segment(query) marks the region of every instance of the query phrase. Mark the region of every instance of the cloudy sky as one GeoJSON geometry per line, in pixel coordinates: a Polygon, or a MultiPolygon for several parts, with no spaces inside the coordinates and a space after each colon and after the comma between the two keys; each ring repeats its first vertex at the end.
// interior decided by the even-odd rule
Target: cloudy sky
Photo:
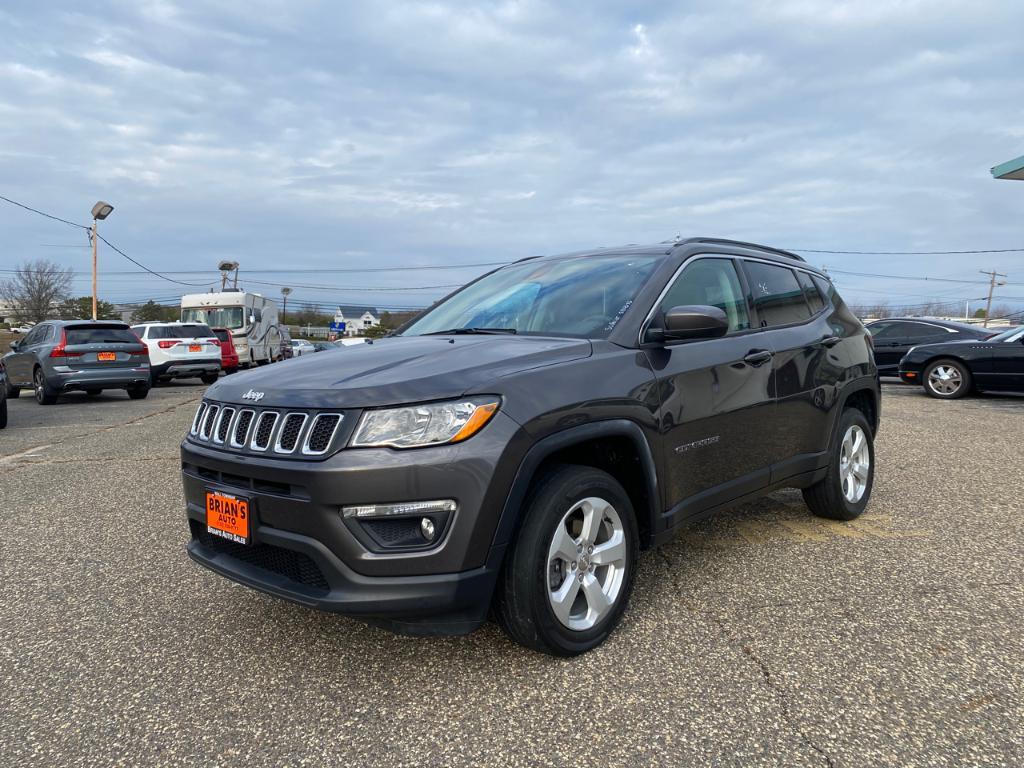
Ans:
{"type": "MultiPolygon", "coordinates": [[[[416,270],[412,267],[482,264],[542,253],[692,235],[732,237],[796,249],[912,251],[1024,248],[1024,182],[994,181],[989,167],[1024,153],[1024,5],[1016,0],[826,0],[647,2],[350,3],[261,0],[179,3],[171,1],[6,2],[0,10],[0,194],[84,224],[93,201],[102,197],[117,207],[100,231],[129,255],[181,281],[210,285],[219,258],[239,259],[250,288],[275,293],[282,282],[294,286],[296,300],[421,307],[484,268],[416,270]]],[[[1003,303],[1024,306],[1024,252],[985,255],[883,256],[808,254],[809,260],[829,267],[847,298],[860,302],[916,303],[933,298],[975,299],[986,291],[982,284],[852,276],[843,272],[983,281],[978,268],[1010,273],[1003,303]]],[[[83,234],[4,204],[0,206],[0,271],[40,255],[87,271],[83,234]]],[[[145,275],[115,253],[102,251],[101,295],[112,300],[172,299],[188,288],[145,275]]],[[[85,273],[75,287],[87,293],[85,273]]]]}

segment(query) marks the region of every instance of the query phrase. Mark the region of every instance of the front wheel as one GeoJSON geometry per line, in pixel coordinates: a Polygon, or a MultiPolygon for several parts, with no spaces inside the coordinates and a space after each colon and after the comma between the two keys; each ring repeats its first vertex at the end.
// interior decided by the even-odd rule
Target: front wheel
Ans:
{"type": "Polygon", "coordinates": [[[874,465],[874,451],[871,427],[863,413],[856,409],[848,408],[841,414],[835,443],[830,453],[828,471],[824,479],[802,491],[805,502],[813,514],[820,517],[837,520],[851,520],[857,518],[866,508],[873,487],[874,465]]]}
{"type": "Polygon", "coordinates": [[[36,368],[33,377],[34,391],[37,402],[41,405],[51,405],[56,403],[57,399],[57,395],[51,391],[46,381],[45,376],[41,368],[36,368]]]}
{"type": "Polygon", "coordinates": [[[129,398],[133,400],[138,400],[145,399],[148,395],[151,387],[143,386],[139,386],[137,387],[129,388],[127,391],[129,398]]]}
{"type": "Polygon", "coordinates": [[[973,382],[968,367],[958,360],[944,359],[930,364],[925,370],[922,383],[927,394],[933,397],[941,399],[955,399],[965,396],[970,390],[973,382]]]}
{"type": "Polygon", "coordinates": [[[591,467],[568,465],[555,468],[535,486],[528,499],[522,527],[505,564],[496,611],[501,625],[513,639],[536,650],[560,656],[574,656],[601,645],[618,623],[630,597],[639,548],[639,535],[633,507],[624,489],[611,475],[591,467]]]}

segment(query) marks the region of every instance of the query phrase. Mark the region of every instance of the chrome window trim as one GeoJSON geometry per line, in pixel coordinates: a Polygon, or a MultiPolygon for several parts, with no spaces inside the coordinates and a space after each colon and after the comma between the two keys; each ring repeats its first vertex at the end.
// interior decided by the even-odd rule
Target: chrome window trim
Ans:
{"type": "Polygon", "coordinates": [[[326,454],[330,449],[334,441],[344,419],[344,414],[333,412],[317,414],[313,419],[302,443],[301,454],[311,456],[321,456],[326,454]],[[339,417],[327,441],[326,448],[322,451],[313,451],[309,449],[309,442],[318,420],[323,417],[335,416],[339,417]]]}
{"type": "Polygon", "coordinates": [[[237,411],[233,425],[229,432],[228,447],[236,449],[244,449],[248,441],[249,435],[257,419],[256,413],[253,409],[245,408],[240,408],[237,411]],[[253,416],[249,423],[246,433],[243,437],[242,442],[236,442],[236,436],[235,431],[242,414],[247,412],[253,414],[253,416]]]}
{"type": "MultiPolygon", "coordinates": [[[[657,297],[640,327],[637,340],[640,346],[645,345],[644,337],[658,307],[683,270],[694,262],[704,259],[725,259],[733,262],[739,260],[763,263],[769,265],[806,273],[812,277],[816,276],[829,282],[829,278],[811,269],[799,266],[781,263],[770,259],[759,258],[745,255],[724,253],[699,253],[686,260],[678,267],[657,297]]],[[[802,322],[768,328],[751,328],[736,332],[734,335],[771,330],[803,324],[802,322]]],[[[823,312],[827,311],[830,305],[828,297],[823,295],[824,306],[822,310],[811,315],[805,322],[812,320],[823,312]]]]}
{"type": "Polygon", "coordinates": [[[255,426],[252,430],[252,434],[249,445],[250,450],[258,452],[266,452],[273,446],[275,432],[279,430],[280,412],[271,410],[266,410],[261,412],[255,422],[255,426]],[[277,419],[274,424],[268,437],[268,442],[266,446],[261,448],[256,445],[256,438],[259,431],[259,427],[263,419],[273,416],[277,419]]]}
{"type": "Polygon", "coordinates": [[[289,412],[279,419],[279,425],[275,425],[277,436],[274,445],[274,453],[286,455],[292,454],[299,450],[302,440],[303,431],[308,420],[308,414],[300,412],[289,412]],[[281,443],[285,425],[291,416],[300,416],[301,420],[296,438],[295,444],[291,450],[286,450],[282,448],[281,443]]]}

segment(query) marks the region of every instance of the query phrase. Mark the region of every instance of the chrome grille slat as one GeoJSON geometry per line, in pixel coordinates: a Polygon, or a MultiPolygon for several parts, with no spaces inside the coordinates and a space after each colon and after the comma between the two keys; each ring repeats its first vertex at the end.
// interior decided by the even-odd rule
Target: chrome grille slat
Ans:
{"type": "Polygon", "coordinates": [[[207,410],[202,425],[200,432],[200,438],[204,441],[209,441],[213,431],[213,427],[217,416],[221,408],[216,405],[210,405],[207,410]]]}
{"type": "Polygon", "coordinates": [[[302,454],[314,456],[324,455],[330,448],[343,419],[342,413],[324,413],[315,416],[306,435],[302,450],[302,454]],[[326,428],[326,435],[322,434],[326,428]]]}
{"type": "Polygon", "coordinates": [[[213,442],[217,444],[223,444],[227,438],[229,432],[229,428],[236,412],[235,408],[225,406],[222,408],[218,418],[216,427],[213,433],[213,442]]]}
{"type": "Polygon", "coordinates": [[[208,406],[205,401],[201,401],[198,407],[191,426],[190,434],[194,435],[198,434],[203,419],[202,418],[208,406]]]}
{"type": "Polygon", "coordinates": [[[303,413],[290,412],[281,420],[281,424],[274,447],[275,453],[293,453],[299,445],[299,438],[308,417],[303,413]]]}
{"type": "Polygon", "coordinates": [[[264,411],[260,415],[256,422],[256,424],[250,444],[250,449],[256,451],[263,452],[267,451],[271,444],[271,440],[279,419],[280,414],[275,411],[264,411]]]}
{"type": "Polygon", "coordinates": [[[239,411],[234,430],[229,444],[233,448],[244,448],[246,444],[253,421],[256,413],[251,409],[244,409],[239,411]]]}

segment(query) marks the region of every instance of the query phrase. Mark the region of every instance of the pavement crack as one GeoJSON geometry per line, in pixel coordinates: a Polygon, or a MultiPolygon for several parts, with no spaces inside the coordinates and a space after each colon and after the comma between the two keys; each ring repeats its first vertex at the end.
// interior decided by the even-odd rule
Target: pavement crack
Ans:
{"type": "MultiPolygon", "coordinates": [[[[726,644],[756,666],[764,686],[778,705],[784,722],[802,743],[822,757],[828,768],[836,768],[836,761],[803,730],[792,713],[788,694],[773,676],[768,665],[749,644],[743,644],[741,638],[720,618],[709,612],[701,612],[699,607],[684,597],[683,603],[692,613],[701,613],[719,632],[726,644]]],[[[678,569],[666,547],[660,547],[655,550],[659,557],[669,570],[669,577],[678,595],[687,595],[677,575],[678,569]]]]}

